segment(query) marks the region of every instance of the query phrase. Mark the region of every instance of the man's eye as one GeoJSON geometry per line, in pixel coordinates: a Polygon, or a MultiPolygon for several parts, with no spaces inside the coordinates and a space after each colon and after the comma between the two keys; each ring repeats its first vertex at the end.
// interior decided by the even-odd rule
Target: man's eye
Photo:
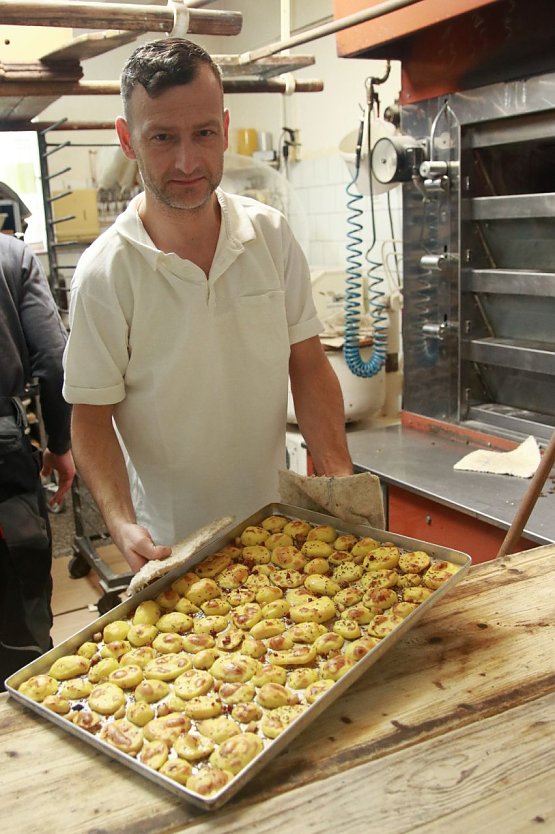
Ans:
{"type": "Polygon", "coordinates": [[[199,135],[202,137],[207,137],[215,135],[215,131],[214,131],[210,129],[203,129],[199,131],[199,135]]]}
{"type": "Polygon", "coordinates": [[[165,133],[160,133],[153,136],[153,141],[160,142],[165,142],[169,140],[169,134],[165,133]]]}

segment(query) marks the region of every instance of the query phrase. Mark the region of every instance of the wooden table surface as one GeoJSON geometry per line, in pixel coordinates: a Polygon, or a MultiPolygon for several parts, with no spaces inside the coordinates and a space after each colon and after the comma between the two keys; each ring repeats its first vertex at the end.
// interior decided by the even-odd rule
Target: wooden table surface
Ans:
{"type": "Polygon", "coordinates": [[[430,832],[437,834],[555,832],[555,545],[549,545],[472,567],[466,578],[439,602],[387,653],[289,746],[220,810],[208,812],[193,807],[3,694],[0,698],[0,803],[3,833],[32,834],[232,834],[236,832],[318,834],[337,831],[341,834],[392,834],[430,832]]]}

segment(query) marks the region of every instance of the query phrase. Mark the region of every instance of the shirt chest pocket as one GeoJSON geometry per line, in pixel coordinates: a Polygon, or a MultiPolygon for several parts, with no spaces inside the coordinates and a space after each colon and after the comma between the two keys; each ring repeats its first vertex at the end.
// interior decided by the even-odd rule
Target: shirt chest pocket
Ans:
{"type": "Polygon", "coordinates": [[[288,361],[290,349],[287,318],[285,304],[285,293],[280,290],[274,290],[264,293],[237,297],[232,305],[226,309],[219,309],[216,318],[216,327],[219,320],[222,325],[225,319],[225,330],[236,350],[242,351],[261,366],[261,370],[266,370],[288,361]]]}

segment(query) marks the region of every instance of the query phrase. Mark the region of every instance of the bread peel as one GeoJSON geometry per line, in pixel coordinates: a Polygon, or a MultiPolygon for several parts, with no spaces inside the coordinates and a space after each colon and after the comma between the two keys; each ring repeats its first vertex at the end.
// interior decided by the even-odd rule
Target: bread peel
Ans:
{"type": "Polygon", "coordinates": [[[150,560],[132,577],[127,590],[129,596],[138,592],[159,578],[165,575],[178,566],[186,567],[189,559],[205,544],[235,521],[235,516],[226,516],[211,522],[197,530],[172,547],[172,554],[164,560],[150,560]]]}

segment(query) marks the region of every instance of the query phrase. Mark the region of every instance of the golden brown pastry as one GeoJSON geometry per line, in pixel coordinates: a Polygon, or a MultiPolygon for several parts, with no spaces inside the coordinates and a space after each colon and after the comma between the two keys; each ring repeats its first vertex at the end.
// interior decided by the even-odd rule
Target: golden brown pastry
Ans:
{"type": "Polygon", "coordinates": [[[48,672],[48,675],[58,681],[66,680],[80,676],[88,672],[91,664],[89,659],[80,655],[70,655],[58,658],[51,666],[48,672]]]}
{"type": "Polygon", "coordinates": [[[192,766],[181,758],[167,761],[160,767],[159,772],[163,775],[184,786],[186,786],[191,777],[193,771],[192,766]]]}
{"type": "Polygon", "coordinates": [[[263,750],[264,745],[260,737],[252,733],[247,732],[234,736],[226,741],[216,750],[210,755],[210,763],[220,769],[233,775],[238,773],[263,750]]]}
{"type": "Polygon", "coordinates": [[[20,685],[19,691],[27,697],[36,702],[42,702],[46,697],[57,693],[59,683],[57,679],[49,675],[40,674],[31,677],[20,685]]]}
{"type": "Polygon", "coordinates": [[[91,683],[95,684],[107,680],[111,672],[112,672],[119,668],[119,664],[117,659],[113,657],[102,658],[98,663],[91,665],[88,674],[88,678],[91,683]]]}
{"type": "Polygon", "coordinates": [[[159,718],[154,718],[145,725],[143,729],[144,737],[150,741],[156,740],[160,740],[171,746],[179,736],[182,733],[188,732],[191,726],[191,721],[185,714],[174,712],[159,718]]]}
{"type": "Polygon", "coordinates": [[[155,770],[159,770],[168,760],[168,746],[163,740],[155,740],[153,741],[146,741],[142,747],[139,756],[139,761],[155,770]]]}
{"type": "Polygon", "coordinates": [[[103,715],[112,715],[119,709],[125,705],[126,699],[124,691],[114,683],[107,682],[99,684],[93,688],[88,698],[88,704],[93,711],[103,715]]]}
{"type": "Polygon", "coordinates": [[[144,677],[142,668],[138,665],[128,665],[120,667],[109,674],[108,679],[109,682],[115,684],[123,690],[130,689],[135,689],[143,679],[144,677]]]}
{"type": "Polygon", "coordinates": [[[213,767],[208,766],[203,768],[188,778],[186,784],[188,789],[203,796],[210,796],[216,793],[224,787],[230,779],[230,775],[224,771],[213,767]]]}
{"type": "Polygon", "coordinates": [[[208,737],[191,733],[188,733],[179,735],[174,744],[174,749],[180,758],[183,758],[190,762],[195,763],[207,758],[214,751],[214,744],[208,737]]]}
{"type": "Polygon", "coordinates": [[[289,520],[285,517],[280,515],[273,515],[266,518],[261,522],[261,526],[271,534],[282,531],[287,524],[289,520]]]}
{"type": "Polygon", "coordinates": [[[270,534],[266,528],[252,525],[245,528],[240,537],[240,543],[245,546],[264,544],[270,534]]]}

